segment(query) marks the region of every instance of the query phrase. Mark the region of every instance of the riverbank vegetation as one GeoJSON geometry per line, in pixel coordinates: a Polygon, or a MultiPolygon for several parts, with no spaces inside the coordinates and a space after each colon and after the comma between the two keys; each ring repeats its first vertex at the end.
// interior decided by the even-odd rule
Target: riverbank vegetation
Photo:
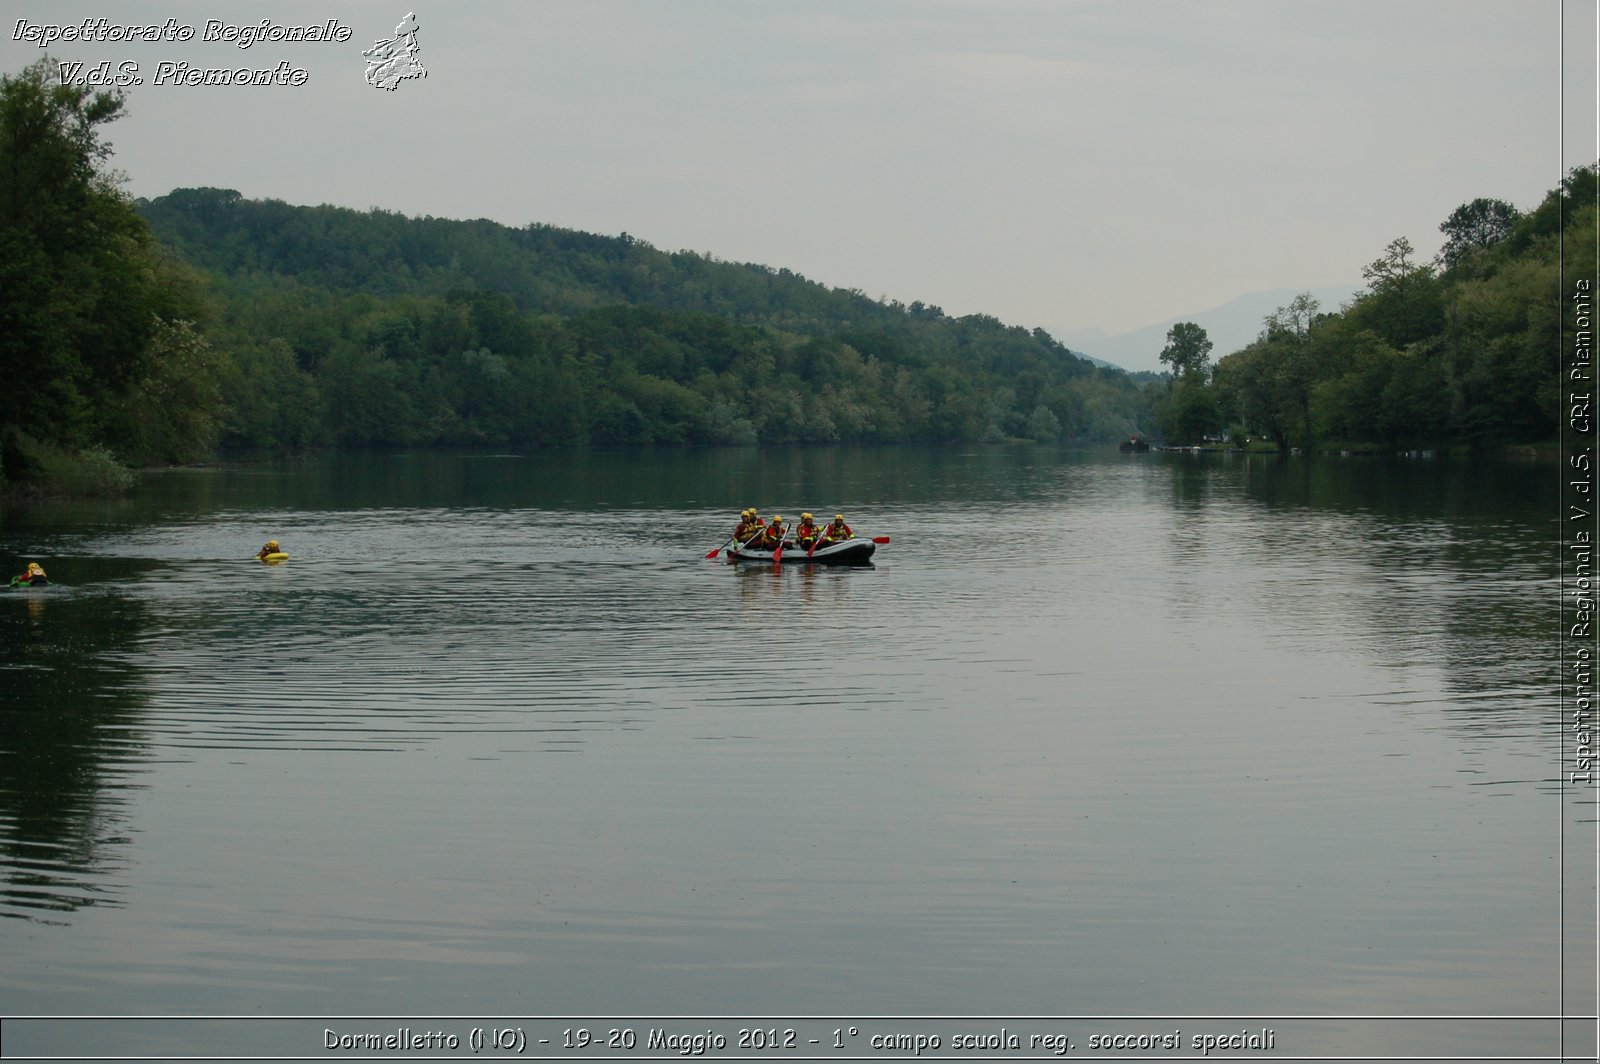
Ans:
{"type": "Polygon", "coordinates": [[[0,363],[9,385],[0,397],[0,486],[115,492],[131,482],[129,467],[203,459],[219,446],[284,452],[329,445],[791,444],[974,441],[1106,442],[1156,434],[1173,443],[1264,436],[1281,449],[1366,440],[1375,448],[1540,441],[1553,433],[1563,296],[1557,291],[1562,239],[1595,232],[1595,170],[1577,170],[1529,214],[1498,201],[1474,200],[1446,219],[1447,245],[1434,264],[1417,264],[1409,242],[1399,238],[1365,271],[1370,288],[1333,314],[1303,296],[1267,319],[1257,341],[1214,362],[1204,330],[1186,322],[1169,333],[1163,380],[1092,365],[1042,331],[825,286],[787,270],[537,224],[524,227],[248,199],[231,190],[197,187],[134,203],[117,186],[103,129],[123,112],[120,94],[64,84],[50,59],[0,82],[0,363]]]}
{"type": "Polygon", "coordinates": [[[1203,359],[1183,361],[1186,337],[1169,334],[1169,352],[1176,351],[1175,374],[1156,403],[1156,417],[1169,443],[1190,444],[1208,438],[1238,441],[1264,436],[1280,449],[1342,449],[1385,453],[1422,448],[1485,450],[1489,447],[1550,442],[1557,435],[1561,352],[1575,349],[1571,294],[1595,289],[1594,238],[1599,228],[1596,167],[1575,168],[1536,208],[1525,214],[1501,200],[1479,199],[1458,208],[1440,226],[1446,241],[1433,263],[1419,262],[1408,239],[1396,238],[1362,271],[1368,287],[1337,312],[1325,312],[1306,294],[1267,317],[1256,341],[1210,365],[1203,359]]]}
{"type": "Polygon", "coordinates": [[[101,133],[123,113],[121,96],[63,83],[50,63],[39,63],[0,83],[0,314],[0,487],[47,483],[71,492],[120,491],[133,481],[126,466],[194,457],[212,445],[221,416],[216,376],[223,362],[200,331],[206,305],[199,281],[183,262],[159,244],[103,167],[111,152],[101,133]]]}
{"type": "Polygon", "coordinates": [[[212,341],[231,353],[234,367],[224,380],[225,443],[292,448],[323,444],[713,444],[1112,439],[1142,428],[1143,390],[1123,374],[1082,360],[1042,331],[1008,326],[987,315],[948,317],[939,307],[874,300],[860,292],[831,289],[781,268],[723,262],[708,254],[663,251],[630,236],[605,237],[540,225],[523,227],[247,200],[229,189],[185,189],[138,206],[155,233],[208,277],[218,310],[212,341]]]}

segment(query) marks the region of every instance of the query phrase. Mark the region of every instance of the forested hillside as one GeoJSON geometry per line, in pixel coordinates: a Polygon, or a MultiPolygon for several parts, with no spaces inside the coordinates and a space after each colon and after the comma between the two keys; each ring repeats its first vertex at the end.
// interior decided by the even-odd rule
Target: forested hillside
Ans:
{"type": "Polygon", "coordinates": [[[1592,249],[1597,228],[1595,167],[1577,169],[1529,213],[1497,200],[1473,200],[1445,219],[1446,246],[1434,263],[1416,263],[1408,240],[1395,239],[1365,271],[1369,288],[1334,314],[1301,297],[1267,318],[1257,341],[1213,364],[1204,330],[1184,322],[1169,334],[1170,379],[1152,382],[1082,360],[1043,331],[828,287],[781,268],[721,261],[708,254],[662,251],[634,237],[247,200],[229,189],[186,189],[135,204],[120,189],[100,130],[123,112],[120,94],[64,84],[48,58],[0,82],[0,366],[9,385],[0,400],[0,484],[109,491],[132,482],[126,466],[206,458],[220,444],[284,451],[322,445],[475,445],[853,443],[1030,440],[1114,441],[1158,427],[1170,443],[1213,435],[1268,437],[1281,447],[1487,445],[1551,440],[1556,420],[1560,352],[1573,346],[1567,302],[1579,280],[1595,283],[1592,249]]]}
{"type": "Polygon", "coordinates": [[[459,221],[249,200],[228,189],[186,189],[137,206],[155,233],[210,279],[216,312],[208,333],[232,364],[224,384],[227,444],[293,448],[317,444],[791,443],[1118,438],[1142,428],[1143,392],[1124,373],[1092,366],[1040,331],[1005,325],[988,316],[948,317],[938,307],[881,302],[861,293],[828,288],[782,269],[729,263],[691,252],[666,253],[630,236],[605,237],[540,225],[516,229],[485,221],[459,221]]]}
{"type": "Polygon", "coordinates": [[[1257,340],[1215,364],[1179,350],[1175,378],[1157,404],[1157,418],[1168,440],[1193,443],[1206,434],[1267,437],[1283,449],[1340,447],[1385,452],[1414,447],[1465,446],[1479,451],[1498,444],[1552,441],[1556,437],[1560,403],[1560,358],[1575,345],[1572,297],[1596,284],[1594,246],[1599,226],[1596,167],[1576,168],[1532,210],[1525,213],[1501,200],[1479,198],[1455,209],[1440,226],[1446,243],[1433,262],[1418,262],[1409,239],[1395,238],[1363,272],[1368,285],[1348,306],[1326,311],[1304,294],[1266,319],[1257,340]]]}

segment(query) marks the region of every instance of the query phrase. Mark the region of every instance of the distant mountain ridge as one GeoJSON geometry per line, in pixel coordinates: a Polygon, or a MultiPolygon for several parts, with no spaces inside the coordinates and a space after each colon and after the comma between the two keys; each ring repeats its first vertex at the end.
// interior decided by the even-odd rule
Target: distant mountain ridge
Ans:
{"type": "Polygon", "coordinates": [[[1171,326],[1180,322],[1193,322],[1205,329],[1214,346],[1212,357],[1213,362],[1248,345],[1260,334],[1264,319],[1306,290],[1318,301],[1323,312],[1336,311],[1359,291],[1363,286],[1350,284],[1307,289],[1279,288],[1243,295],[1221,306],[1189,314],[1180,315],[1122,334],[1107,336],[1095,329],[1062,330],[1053,335],[1077,354],[1099,364],[1112,365],[1132,371],[1162,371],[1159,356],[1166,343],[1166,335],[1171,326]]]}

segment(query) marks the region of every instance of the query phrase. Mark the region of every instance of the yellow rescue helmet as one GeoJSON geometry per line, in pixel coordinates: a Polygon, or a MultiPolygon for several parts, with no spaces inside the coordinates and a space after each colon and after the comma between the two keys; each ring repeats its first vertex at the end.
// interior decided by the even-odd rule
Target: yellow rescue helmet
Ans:
{"type": "Polygon", "coordinates": [[[837,521],[843,521],[844,519],[843,514],[836,513],[834,519],[837,521]]]}
{"type": "Polygon", "coordinates": [[[38,572],[42,572],[42,566],[36,562],[30,562],[27,568],[30,573],[38,572]]]}
{"type": "Polygon", "coordinates": [[[775,515],[773,518],[773,523],[780,523],[784,520],[781,515],[775,515]]]}
{"type": "Polygon", "coordinates": [[[279,546],[279,542],[276,539],[267,541],[266,546],[270,548],[275,548],[279,546]]]}
{"type": "Polygon", "coordinates": [[[813,514],[809,513],[803,513],[801,516],[801,520],[806,521],[813,521],[813,514]]]}

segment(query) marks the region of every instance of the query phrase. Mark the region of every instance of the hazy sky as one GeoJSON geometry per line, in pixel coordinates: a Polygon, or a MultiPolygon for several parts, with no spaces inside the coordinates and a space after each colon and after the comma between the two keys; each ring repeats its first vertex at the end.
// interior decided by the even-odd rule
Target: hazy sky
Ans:
{"type": "Polygon", "coordinates": [[[1439,246],[1438,224],[1459,204],[1483,195],[1531,208],[1571,164],[1595,160],[1595,0],[1448,0],[1155,2],[1151,0],[557,0],[138,3],[9,0],[0,45],[0,68],[10,74],[44,54],[17,25],[173,22],[196,30],[192,42],[55,43],[47,52],[62,61],[136,63],[146,84],[129,89],[128,116],[108,130],[131,194],[152,197],[186,185],[233,187],[248,196],[524,224],[543,222],[792,269],[827,284],[1064,334],[1095,327],[1114,334],[1221,304],[1250,291],[1360,283],[1360,269],[1400,235],[1429,257],[1439,246]],[[425,77],[386,92],[366,84],[363,53],[413,10],[425,77]],[[205,67],[304,68],[304,84],[239,87],[154,85],[161,61],[205,67]],[[205,23],[306,25],[333,18],[352,32],[347,43],[204,42],[205,23]]]}

